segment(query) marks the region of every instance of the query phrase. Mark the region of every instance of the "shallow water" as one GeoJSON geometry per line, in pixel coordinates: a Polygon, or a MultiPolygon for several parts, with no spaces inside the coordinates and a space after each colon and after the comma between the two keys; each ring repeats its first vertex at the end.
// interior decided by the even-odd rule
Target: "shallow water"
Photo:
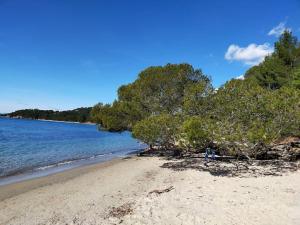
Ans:
{"type": "MultiPolygon", "coordinates": [[[[73,165],[85,164],[89,162],[104,161],[114,158],[124,156],[131,152],[145,148],[145,145],[132,138],[130,132],[115,133],[111,133],[104,131],[98,131],[96,125],[56,122],[31,120],[0,118],[0,182],[3,177],[26,173],[31,173],[49,169],[54,167],[69,168],[73,165]]],[[[61,170],[57,168],[53,171],[61,170]]]]}

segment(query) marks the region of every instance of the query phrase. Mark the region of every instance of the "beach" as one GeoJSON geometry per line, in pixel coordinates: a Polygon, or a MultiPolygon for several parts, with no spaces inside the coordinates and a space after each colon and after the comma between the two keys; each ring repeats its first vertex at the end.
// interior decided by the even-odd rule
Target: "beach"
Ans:
{"type": "Polygon", "coordinates": [[[281,176],[233,177],[223,176],[215,176],[210,173],[191,169],[176,170],[162,166],[173,161],[155,157],[129,157],[122,159],[118,159],[103,163],[81,167],[48,176],[0,187],[0,225],[69,224],[170,224],[245,224],[249,225],[260,224],[284,225],[291,224],[300,224],[300,171],[286,173],[281,176]]]}

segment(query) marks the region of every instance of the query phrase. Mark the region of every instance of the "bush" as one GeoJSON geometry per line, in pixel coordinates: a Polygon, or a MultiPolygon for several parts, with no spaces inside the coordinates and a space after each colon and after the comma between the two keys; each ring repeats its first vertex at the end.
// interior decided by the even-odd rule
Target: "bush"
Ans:
{"type": "Polygon", "coordinates": [[[184,139],[186,139],[187,140],[189,145],[194,148],[202,148],[207,146],[211,142],[212,142],[211,130],[211,126],[210,121],[200,117],[191,117],[186,120],[183,124],[184,139]]]}
{"type": "Polygon", "coordinates": [[[151,147],[156,145],[157,146],[161,146],[167,148],[174,146],[176,143],[177,138],[176,138],[179,133],[180,125],[180,120],[178,117],[165,114],[155,116],[151,116],[145,119],[140,121],[133,127],[133,131],[132,133],[134,137],[146,143],[151,147]]]}

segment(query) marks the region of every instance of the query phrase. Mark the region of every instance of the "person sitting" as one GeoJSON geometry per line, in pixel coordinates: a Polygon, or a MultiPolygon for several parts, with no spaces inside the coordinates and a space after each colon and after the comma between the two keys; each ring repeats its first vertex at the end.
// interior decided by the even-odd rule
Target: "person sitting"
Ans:
{"type": "Polygon", "coordinates": [[[211,150],[212,154],[212,160],[215,160],[215,150],[213,149],[211,150]]]}

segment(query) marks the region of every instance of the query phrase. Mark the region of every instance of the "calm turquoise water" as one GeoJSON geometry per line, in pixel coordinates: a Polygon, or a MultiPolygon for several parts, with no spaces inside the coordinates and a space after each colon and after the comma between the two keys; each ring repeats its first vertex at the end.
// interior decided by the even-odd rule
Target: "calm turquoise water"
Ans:
{"type": "Polygon", "coordinates": [[[32,173],[53,168],[65,168],[97,161],[103,161],[118,157],[124,156],[131,152],[139,150],[146,146],[132,138],[130,132],[115,133],[111,133],[103,131],[98,131],[96,125],[91,125],[67,123],[29,120],[24,120],[0,118],[0,179],[4,177],[24,173],[32,173]]]}

